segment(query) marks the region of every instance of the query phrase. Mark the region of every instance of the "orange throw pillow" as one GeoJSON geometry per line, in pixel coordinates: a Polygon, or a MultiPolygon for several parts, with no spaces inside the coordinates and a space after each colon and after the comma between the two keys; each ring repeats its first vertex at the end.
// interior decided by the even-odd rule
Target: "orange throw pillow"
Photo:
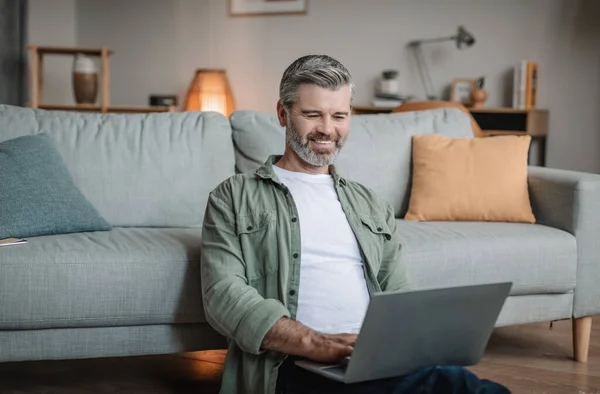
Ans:
{"type": "Polygon", "coordinates": [[[531,140],[531,136],[502,136],[470,139],[450,138],[439,135],[414,135],[412,148],[413,160],[413,173],[412,188],[408,211],[404,219],[414,221],[492,221],[536,223],[530,204],[527,179],[528,151],[531,140]]]}

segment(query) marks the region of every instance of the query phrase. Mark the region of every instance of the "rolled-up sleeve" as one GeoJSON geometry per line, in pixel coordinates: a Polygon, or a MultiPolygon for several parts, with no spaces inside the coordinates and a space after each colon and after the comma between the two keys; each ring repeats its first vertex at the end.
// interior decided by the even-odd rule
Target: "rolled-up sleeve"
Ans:
{"type": "Polygon", "coordinates": [[[235,216],[231,204],[231,198],[217,194],[213,191],[209,197],[202,231],[201,272],[203,304],[208,323],[221,334],[234,341],[243,351],[254,354],[261,354],[261,345],[266,334],[281,317],[291,317],[289,312],[282,303],[274,299],[265,299],[248,283],[243,256],[235,227],[235,216]]]}

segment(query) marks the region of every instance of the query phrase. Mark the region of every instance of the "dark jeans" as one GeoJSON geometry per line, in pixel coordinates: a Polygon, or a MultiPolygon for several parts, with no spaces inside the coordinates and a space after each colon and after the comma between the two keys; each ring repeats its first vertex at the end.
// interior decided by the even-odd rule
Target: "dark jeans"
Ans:
{"type": "Polygon", "coordinates": [[[467,369],[460,367],[434,367],[426,368],[404,376],[352,384],[346,384],[334,381],[295,366],[294,358],[289,357],[280,368],[277,383],[277,394],[409,394],[459,394],[504,394],[511,393],[508,389],[497,383],[487,380],[481,380],[467,369]]]}

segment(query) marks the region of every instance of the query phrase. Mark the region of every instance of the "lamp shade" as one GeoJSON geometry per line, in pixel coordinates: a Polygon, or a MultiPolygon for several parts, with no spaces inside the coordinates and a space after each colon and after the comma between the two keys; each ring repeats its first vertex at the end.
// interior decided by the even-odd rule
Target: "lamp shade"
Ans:
{"type": "Polygon", "coordinates": [[[185,104],[185,111],[213,111],[218,112],[228,117],[235,110],[234,99],[227,77],[225,70],[219,69],[197,69],[188,91],[185,104]]]}
{"type": "Polygon", "coordinates": [[[473,35],[469,32],[462,26],[459,26],[457,34],[455,37],[457,46],[457,48],[462,49],[465,47],[470,47],[475,44],[475,39],[473,35]]]}

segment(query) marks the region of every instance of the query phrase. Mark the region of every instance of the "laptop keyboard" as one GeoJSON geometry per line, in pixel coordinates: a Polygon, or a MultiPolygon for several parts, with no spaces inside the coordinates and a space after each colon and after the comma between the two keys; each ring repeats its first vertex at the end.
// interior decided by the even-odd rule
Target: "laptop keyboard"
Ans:
{"type": "Polygon", "coordinates": [[[346,372],[347,366],[343,365],[338,365],[334,366],[330,366],[322,368],[322,369],[327,371],[328,372],[335,374],[335,375],[344,376],[346,372]]]}

